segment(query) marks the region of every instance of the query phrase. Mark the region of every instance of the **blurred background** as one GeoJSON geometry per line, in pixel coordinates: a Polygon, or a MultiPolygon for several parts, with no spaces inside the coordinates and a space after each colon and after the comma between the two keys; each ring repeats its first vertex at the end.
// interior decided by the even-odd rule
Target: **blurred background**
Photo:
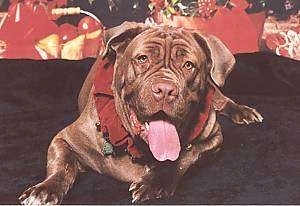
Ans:
{"type": "Polygon", "coordinates": [[[293,59],[300,60],[300,29],[299,0],[168,0],[40,0],[0,0],[0,58],[14,58],[47,59],[59,58],[76,60],[88,57],[96,57],[104,50],[102,39],[106,29],[116,26],[125,21],[145,22],[151,25],[156,24],[162,24],[200,30],[216,35],[226,44],[233,53],[245,53],[261,51],[269,51],[293,59]]]}

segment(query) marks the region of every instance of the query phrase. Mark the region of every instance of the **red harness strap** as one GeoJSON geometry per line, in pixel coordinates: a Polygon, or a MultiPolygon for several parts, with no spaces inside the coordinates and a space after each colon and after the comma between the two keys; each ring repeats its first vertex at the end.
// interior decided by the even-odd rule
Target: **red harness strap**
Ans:
{"type": "Polygon", "coordinates": [[[206,96],[204,100],[204,106],[203,111],[199,112],[197,120],[197,122],[193,128],[188,138],[187,137],[187,142],[190,143],[197,138],[198,138],[207,122],[211,108],[212,101],[214,93],[214,91],[215,91],[213,87],[210,87],[207,92],[206,96]]]}
{"type": "Polygon", "coordinates": [[[123,146],[127,147],[127,150],[133,157],[138,158],[142,157],[143,154],[135,147],[134,142],[130,134],[125,130],[119,117],[116,111],[114,99],[113,94],[111,87],[113,78],[114,66],[114,62],[109,61],[107,58],[100,63],[98,68],[96,74],[94,82],[94,93],[96,109],[98,114],[98,119],[99,117],[101,131],[107,131],[109,134],[109,139],[110,143],[114,146],[123,146]]]}
{"type": "MultiPolygon", "coordinates": [[[[99,65],[96,74],[94,82],[94,91],[95,103],[100,123],[100,127],[101,131],[107,131],[109,134],[109,142],[114,146],[125,146],[128,152],[132,157],[137,158],[141,158],[143,154],[136,146],[133,139],[129,133],[125,130],[119,117],[116,111],[114,99],[113,92],[111,88],[113,78],[114,66],[114,62],[110,61],[106,58],[99,65]]],[[[207,121],[211,107],[212,97],[213,97],[214,89],[212,88],[208,90],[205,100],[204,107],[203,111],[199,112],[198,116],[198,120],[192,131],[187,139],[188,144],[189,143],[196,139],[201,133],[207,121]]]]}

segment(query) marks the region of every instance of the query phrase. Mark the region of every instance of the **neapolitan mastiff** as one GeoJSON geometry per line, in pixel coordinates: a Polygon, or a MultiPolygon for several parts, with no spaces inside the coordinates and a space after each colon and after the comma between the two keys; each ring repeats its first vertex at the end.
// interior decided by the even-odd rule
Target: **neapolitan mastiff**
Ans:
{"type": "Polygon", "coordinates": [[[222,87],[235,62],[234,57],[221,41],[213,36],[198,32],[188,31],[184,29],[161,26],[148,27],[143,24],[126,22],[119,26],[108,30],[105,35],[106,51],[104,55],[98,59],[92,68],[83,86],[79,96],[79,104],[80,116],[76,121],[61,131],[55,136],[48,149],[47,176],[42,182],[26,190],[19,198],[22,204],[59,204],[74,182],[78,173],[91,169],[101,174],[106,174],[119,180],[131,183],[129,190],[132,194],[132,203],[158,198],[164,198],[172,196],[180,179],[184,175],[188,168],[206,153],[218,151],[223,141],[221,130],[216,118],[217,111],[231,118],[235,123],[242,124],[262,121],[262,117],[256,110],[246,106],[237,104],[222,94],[218,88],[222,87]]]}

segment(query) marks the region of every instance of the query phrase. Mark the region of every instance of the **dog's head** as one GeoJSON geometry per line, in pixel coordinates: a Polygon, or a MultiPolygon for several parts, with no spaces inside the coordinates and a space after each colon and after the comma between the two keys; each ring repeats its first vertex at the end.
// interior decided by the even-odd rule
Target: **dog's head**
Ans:
{"type": "Polygon", "coordinates": [[[178,158],[181,148],[180,143],[184,135],[184,131],[193,115],[198,108],[205,95],[210,79],[218,86],[222,86],[227,76],[231,70],[235,61],[233,56],[223,44],[216,37],[207,35],[200,33],[194,33],[181,29],[176,28],[159,26],[155,27],[148,27],[143,24],[125,22],[120,26],[111,29],[106,32],[107,54],[112,49],[116,57],[114,75],[112,88],[114,92],[116,107],[118,113],[125,128],[134,136],[138,136],[144,139],[149,146],[152,153],[157,160],[163,161],[168,159],[175,160],[178,158]]]}

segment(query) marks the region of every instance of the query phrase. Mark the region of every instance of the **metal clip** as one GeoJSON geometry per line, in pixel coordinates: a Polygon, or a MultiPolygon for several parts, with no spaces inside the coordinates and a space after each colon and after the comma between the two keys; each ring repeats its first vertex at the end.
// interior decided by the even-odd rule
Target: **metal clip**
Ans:
{"type": "Polygon", "coordinates": [[[187,144],[189,145],[186,145],[185,149],[186,151],[190,151],[192,147],[192,144],[187,144]]]}
{"type": "Polygon", "coordinates": [[[98,132],[101,132],[101,126],[100,122],[96,122],[98,123],[95,123],[96,129],[98,132]]]}

